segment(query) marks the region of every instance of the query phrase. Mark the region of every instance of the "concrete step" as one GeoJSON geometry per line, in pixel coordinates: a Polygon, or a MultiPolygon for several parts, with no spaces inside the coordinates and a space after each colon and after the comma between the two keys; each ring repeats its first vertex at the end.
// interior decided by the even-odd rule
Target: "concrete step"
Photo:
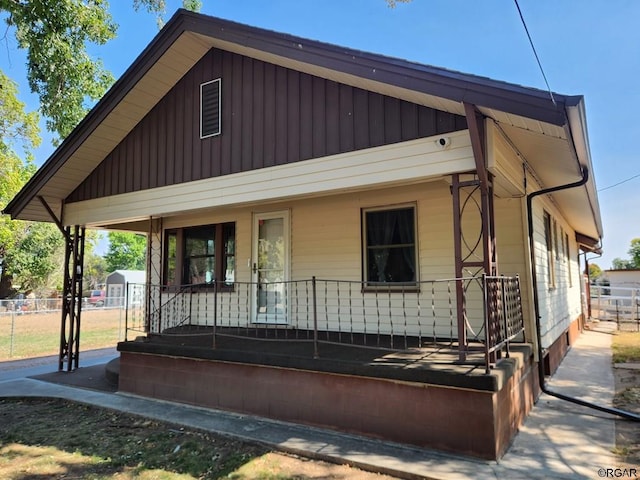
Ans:
{"type": "Polygon", "coordinates": [[[117,386],[119,381],[120,359],[119,357],[108,362],[105,367],[105,376],[108,382],[113,385],[117,386]]]}

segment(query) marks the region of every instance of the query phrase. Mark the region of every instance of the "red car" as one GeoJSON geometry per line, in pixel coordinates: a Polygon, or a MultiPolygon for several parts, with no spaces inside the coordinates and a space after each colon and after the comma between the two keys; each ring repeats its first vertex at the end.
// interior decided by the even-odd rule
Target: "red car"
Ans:
{"type": "Polygon", "coordinates": [[[90,292],[90,296],[88,300],[89,305],[95,306],[96,307],[100,307],[104,306],[106,294],[104,290],[93,290],[90,292]]]}

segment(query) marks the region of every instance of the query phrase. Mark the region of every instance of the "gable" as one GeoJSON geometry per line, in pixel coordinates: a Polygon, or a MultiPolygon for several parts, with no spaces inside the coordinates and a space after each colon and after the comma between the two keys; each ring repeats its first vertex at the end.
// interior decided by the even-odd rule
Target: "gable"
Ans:
{"type": "MultiPolygon", "coordinates": [[[[225,151],[215,159],[210,145],[207,159],[180,154],[190,148],[196,153],[205,146],[205,142],[184,143],[184,134],[168,135],[173,118],[163,118],[156,128],[156,136],[131,133],[141,129],[143,122],[198,63],[214,49],[230,52],[250,62],[266,62],[279,71],[284,68],[325,81],[326,98],[330,99],[330,82],[353,87],[353,99],[357,88],[383,96],[385,131],[387,96],[395,102],[407,102],[456,115],[465,115],[470,106],[484,116],[486,125],[494,124],[518,157],[524,160],[543,188],[574,182],[593,170],[588,142],[585,105],[582,97],[553,93],[555,102],[550,101],[549,92],[395,58],[364,52],[185,11],[179,10],[120,78],[1,212],[15,219],[55,222],[69,226],[66,206],[75,199],[103,197],[114,192],[132,192],[158,185],[179,186],[191,178],[201,178],[194,173],[220,168],[219,162],[237,165],[240,157],[240,171],[248,170],[242,162],[253,162],[253,143],[230,141],[224,133],[214,150],[225,151]],[[159,142],[171,143],[172,162],[157,163],[159,142]],[[132,159],[116,171],[115,151],[132,159]]],[[[603,234],[595,183],[591,175],[582,187],[552,194],[575,229],[594,249],[603,234]]],[[[274,130],[272,137],[251,137],[260,145],[272,140],[265,153],[276,147],[277,163],[289,163],[288,151],[296,147],[287,130],[265,123],[263,135],[274,130]],[[280,141],[286,136],[286,146],[280,141]]],[[[298,148],[311,146],[314,155],[318,146],[336,144],[336,139],[329,134],[336,125],[328,123],[330,109],[336,105],[323,104],[327,120],[318,132],[313,124],[312,143],[298,142],[298,148]]],[[[167,108],[171,115],[185,115],[185,107],[177,111],[167,108]]],[[[278,87],[271,101],[272,106],[279,105],[278,87]]],[[[353,124],[351,128],[369,125],[368,121],[353,124]]],[[[176,105],[186,105],[184,98],[176,98],[176,105]]],[[[341,149],[343,140],[341,135],[337,140],[341,149]]],[[[274,80],[272,87],[282,86],[274,80]]],[[[208,180],[224,181],[223,177],[208,180]]],[[[278,120],[284,115],[278,110],[278,120]]]]}
{"type": "Polygon", "coordinates": [[[466,129],[466,121],[464,117],[311,75],[219,49],[211,49],[174,87],[79,186],[68,198],[67,202],[80,201],[226,175],[431,136],[466,129]],[[200,86],[219,78],[221,83],[221,103],[220,134],[201,138],[200,113],[200,86]]]}

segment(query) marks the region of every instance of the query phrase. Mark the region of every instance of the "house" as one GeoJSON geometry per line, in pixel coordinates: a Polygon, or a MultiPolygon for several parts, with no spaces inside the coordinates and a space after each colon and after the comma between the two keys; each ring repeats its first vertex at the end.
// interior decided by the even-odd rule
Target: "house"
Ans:
{"type": "Polygon", "coordinates": [[[120,391],[164,399],[267,416],[493,459],[504,453],[540,392],[540,382],[556,368],[584,322],[579,254],[600,249],[602,227],[591,163],[583,97],[557,94],[287,35],[180,10],[4,210],[14,218],[55,222],[65,235],[67,254],[60,368],[77,368],[81,306],[77,301],[85,228],[128,230],[148,235],[144,304],[127,307],[127,341],[120,343],[120,391]]]}
{"type": "Polygon", "coordinates": [[[131,302],[135,302],[140,303],[144,297],[144,286],[146,282],[146,272],[143,270],[116,270],[106,276],[106,306],[110,307],[119,306],[124,306],[127,299],[131,302]]]}

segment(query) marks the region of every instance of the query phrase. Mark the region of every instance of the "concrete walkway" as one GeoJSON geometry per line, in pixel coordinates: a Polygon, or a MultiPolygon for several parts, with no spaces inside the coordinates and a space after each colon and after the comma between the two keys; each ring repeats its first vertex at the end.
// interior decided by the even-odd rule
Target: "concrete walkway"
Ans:
{"type": "MultiPolygon", "coordinates": [[[[599,468],[616,468],[616,460],[611,452],[614,445],[614,417],[543,394],[506,455],[500,462],[489,462],[462,457],[315,428],[254,417],[119,394],[114,394],[44,382],[16,375],[16,369],[3,370],[0,363],[0,396],[30,396],[59,397],[113,409],[267,444],[282,450],[341,463],[349,463],[363,468],[406,478],[458,479],[462,478],[501,479],[600,479],[599,468]]],[[[585,332],[572,348],[549,385],[552,390],[604,405],[611,405],[614,387],[610,351],[611,335],[615,330],[615,323],[600,323],[595,330],[585,332]]]]}

